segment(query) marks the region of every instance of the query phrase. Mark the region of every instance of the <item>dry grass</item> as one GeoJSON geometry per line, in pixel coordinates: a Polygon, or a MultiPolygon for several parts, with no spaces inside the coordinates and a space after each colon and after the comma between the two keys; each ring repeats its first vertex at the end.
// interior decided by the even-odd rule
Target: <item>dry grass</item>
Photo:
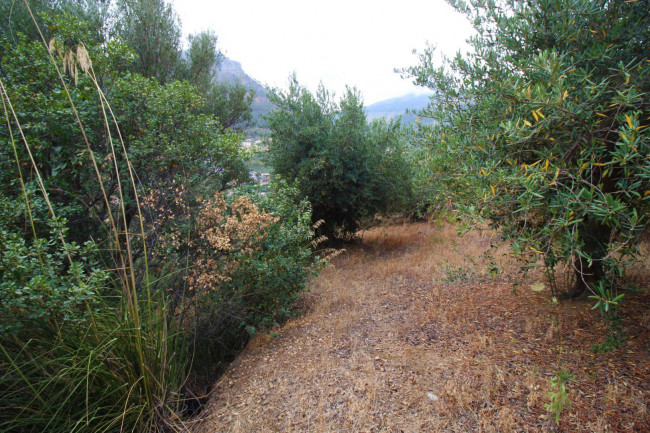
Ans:
{"type": "Polygon", "coordinates": [[[636,295],[629,300],[623,321],[629,339],[621,348],[608,354],[594,354],[590,347],[603,339],[605,326],[589,302],[571,301],[553,307],[547,291],[528,290],[537,277],[525,282],[513,293],[511,281],[518,277],[516,267],[510,266],[502,248],[492,255],[504,273],[491,278],[484,254],[496,240],[491,232],[473,232],[458,239],[455,227],[426,224],[406,224],[365,231],[362,243],[335,259],[333,264],[316,280],[305,300],[305,314],[276,330],[278,337],[257,336],[214,387],[211,401],[194,428],[196,432],[394,432],[541,431],[547,416],[549,381],[561,364],[576,376],[568,385],[572,407],[562,415],[561,431],[602,432],[650,431],[648,404],[650,394],[648,352],[649,335],[648,294],[636,295]]]}

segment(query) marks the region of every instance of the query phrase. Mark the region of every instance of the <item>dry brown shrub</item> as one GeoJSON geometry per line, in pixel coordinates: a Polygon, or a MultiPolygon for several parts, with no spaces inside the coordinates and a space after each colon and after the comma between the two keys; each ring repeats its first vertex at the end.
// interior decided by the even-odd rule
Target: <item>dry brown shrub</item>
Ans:
{"type": "Polygon", "coordinates": [[[239,262],[234,259],[223,260],[223,257],[236,253],[245,255],[249,255],[259,248],[261,242],[266,236],[265,228],[278,221],[279,218],[259,209],[247,196],[237,197],[230,206],[218,192],[211,200],[199,200],[202,206],[196,222],[198,236],[188,244],[196,251],[197,256],[195,264],[188,272],[186,279],[191,290],[212,291],[217,289],[221,283],[230,280],[230,274],[239,267],[239,262]]]}

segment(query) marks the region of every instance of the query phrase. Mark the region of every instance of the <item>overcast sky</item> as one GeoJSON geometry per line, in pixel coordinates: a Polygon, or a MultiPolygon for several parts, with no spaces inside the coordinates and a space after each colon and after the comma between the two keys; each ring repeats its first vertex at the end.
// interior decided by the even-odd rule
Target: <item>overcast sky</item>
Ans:
{"type": "Polygon", "coordinates": [[[414,65],[418,61],[412,50],[422,51],[429,42],[437,46],[440,51],[452,55],[459,49],[465,50],[465,41],[472,31],[470,25],[443,0],[243,0],[216,1],[206,0],[174,0],[175,9],[179,13],[185,35],[212,28],[219,36],[219,48],[230,58],[240,62],[247,73],[264,84],[274,87],[286,88],[289,75],[295,70],[299,81],[314,91],[320,81],[340,95],[346,85],[356,86],[362,93],[366,104],[418,91],[408,80],[401,79],[394,69],[414,65]]]}

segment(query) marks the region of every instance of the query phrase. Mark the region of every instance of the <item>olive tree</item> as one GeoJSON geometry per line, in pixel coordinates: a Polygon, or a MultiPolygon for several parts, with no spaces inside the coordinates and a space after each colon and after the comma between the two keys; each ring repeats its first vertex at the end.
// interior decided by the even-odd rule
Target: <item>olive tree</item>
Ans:
{"type": "Polygon", "coordinates": [[[417,83],[435,90],[436,96],[424,113],[438,121],[420,132],[420,140],[429,145],[438,165],[431,172],[441,179],[445,195],[456,201],[460,210],[501,230],[517,252],[526,253],[532,262],[541,256],[551,278],[557,265],[564,263],[573,268],[574,282],[566,285],[570,296],[591,294],[605,310],[616,303],[626,260],[636,256],[638,239],[647,226],[650,195],[649,122],[650,60],[647,47],[650,40],[650,12],[646,2],[617,0],[476,0],[449,2],[473,22],[476,33],[470,40],[471,52],[446,60],[441,68],[436,66],[432,47],[420,55],[420,64],[407,70],[417,83]]]}
{"type": "Polygon", "coordinates": [[[271,163],[275,173],[292,182],[296,183],[302,195],[311,201],[313,221],[324,220],[321,231],[329,236],[348,237],[354,234],[362,222],[372,218],[377,214],[401,209],[411,196],[411,178],[399,124],[381,121],[368,123],[361,98],[356,90],[349,89],[338,103],[333,102],[331,93],[321,86],[316,96],[300,85],[294,77],[287,92],[275,90],[270,98],[277,108],[269,115],[268,122],[272,140],[269,149],[271,163]]]}

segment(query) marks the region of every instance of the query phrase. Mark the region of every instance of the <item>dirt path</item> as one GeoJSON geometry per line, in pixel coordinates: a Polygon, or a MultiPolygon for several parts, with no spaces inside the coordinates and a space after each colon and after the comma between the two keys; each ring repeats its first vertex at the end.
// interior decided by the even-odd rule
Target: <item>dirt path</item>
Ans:
{"type": "Polygon", "coordinates": [[[567,302],[557,306],[550,302],[547,290],[531,291],[531,281],[523,282],[515,293],[508,277],[517,277],[517,269],[505,267],[505,258],[497,254],[497,263],[504,272],[494,279],[488,272],[488,261],[482,256],[492,241],[490,233],[473,233],[459,240],[453,227],[424,224],[408,224],[366,231],[363,244],[339,256],[314,283],[311,293],[306,296],[303,315],[271,333],[254,338],[213,389],[211,400],[194,429],[196,433],[237,432],[403,432],[543,431],[548,416],[544,404],[549,402],[550,380],[562,366],[575,376],[566,386],[573,407],[562,412],[561,431],[606,432],[650,431],[648,407],[650,397],[649,364],[650,318],[648,293],[630,298],[624,324],[629,340],[615,352],[595,354],[589,347],[603,341],[604,324],[589,302],[567,302]]]}

